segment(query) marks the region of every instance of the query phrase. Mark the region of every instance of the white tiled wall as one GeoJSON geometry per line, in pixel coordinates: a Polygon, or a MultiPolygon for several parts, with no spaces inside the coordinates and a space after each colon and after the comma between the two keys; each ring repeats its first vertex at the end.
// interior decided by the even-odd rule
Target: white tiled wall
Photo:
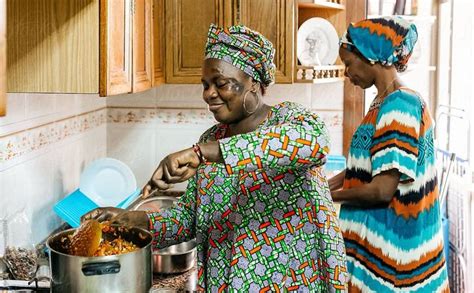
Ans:
{"type": "MultiPolygon", "coordinates": [[[[59,226],[60,220],[54,213],[52,209],[53,204],[78,187],[80,174],[86,165],[94,159],[106,156],[106,124],[87,120],[91,118],[86,113],[95,111],[94,118],[101,111],[105,112],[106,101],[95,95],[24,94],[7,94],[7,116],[0,118],[0,219],[7,220],[7,232],[3,231],[2,236],[7,235],[11,241],[18,242],[30,232],[28,238],[31,243],[37,243],[42,240],[53,230],[59,226]],[[4,156],[5,143],[20,144],[11,148],[21,154],[14,156],[4,156]],[[26,216],[27,224],[19,218],[22,213],[26,216]]],[[[1,238],[0,256],[3,252],[5,239],[1,238]]]]}

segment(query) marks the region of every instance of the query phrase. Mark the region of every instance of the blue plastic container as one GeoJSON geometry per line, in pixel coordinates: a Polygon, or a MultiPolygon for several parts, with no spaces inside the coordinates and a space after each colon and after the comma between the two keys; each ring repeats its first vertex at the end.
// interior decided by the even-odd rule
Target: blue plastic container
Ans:
{"type": "MultiPolygon", "coordinates": [[[[83,215],[99,206],[93,201],[78,189],[73,192],[54,205],[53,209],[59,217],[69,224],[73,228],[80,226],[80,219],[83,215]]],[[[126,208],[140,195],[140,191],[138,188],[136,191],[116,206],[116,207],[121,208],[126,208]]]]}

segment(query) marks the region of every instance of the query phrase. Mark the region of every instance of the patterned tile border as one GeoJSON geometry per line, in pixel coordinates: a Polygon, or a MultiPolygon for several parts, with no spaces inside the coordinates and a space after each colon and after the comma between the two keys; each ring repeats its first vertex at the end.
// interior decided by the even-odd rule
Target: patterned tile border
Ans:
{"type": "MultiPolygon", "coordinates": [[[[0,163],[12,160],[31,152],[50,146],[55,143],[73,136],[83,133],[106,123],[127,124],[151,124],[155,123],[160,124],[203,124],[210,125],[215,123],[213,116],[205,109],[175,109],[114,107],[110,107],[96,110],[49,123],[0,137],[0,163]]],[[[315,111],[327,123],[327,127],[332,131],[337,129],[342,131],[342,111],[315,111]]]]}
{"type": "Polygon", "coordinates": [[[343,116],[343,112],[341,111],[325,111],[313,110],[316,114],[320,116],[326,124],[327,127],[330,128],[340,127],[342,132],[343,116]]]}
{"type": "Polygon", "coordinates": [[[119,107],[109,107],[107,114],[107,123],[118,123],[122,124],[137,123],[149,124],[153,123],[170,124],[203,124],[210,125],[215,123],[213,116],[210,112],[205,109],[175,109],[153,108],[141,108],[119,107]]]}
{"type": "Polygon", "coordinates": [[[0,163],[12,160],[37,150],[50,146],[55,143],[82,133],[102,125],[106,123],[106,108],[102,108],[96,110],[56,121],[0,137],[0,163]]]}
{"type": "MultiPolygon", "coordinates": [[[[150,124],[151,123],[174,124],[211,124],[216,123],[211,113],[205,109],[175,109],[153,108],[146,108],[114,107],[109,107],[107,114],[107,123],[121,123],[121,124],[136,123],[150,124]]],[[[312,110],[317,114],[325,121],[328,127],[342,127],[343,111],[327,110],[312,110]]]]}

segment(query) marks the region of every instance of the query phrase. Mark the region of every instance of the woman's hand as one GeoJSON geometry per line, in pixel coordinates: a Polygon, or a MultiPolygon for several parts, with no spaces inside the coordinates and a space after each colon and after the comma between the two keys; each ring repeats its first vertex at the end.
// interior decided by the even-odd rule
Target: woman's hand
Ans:
{"type": "Polygon", "coordinates": [[[110,224],[117,225],[132,227],[140,227],[138,228],[148,229],[149,225],[149,220],[147,215],[145,211],[128,211],[123,209],[111,207],[101,207],[93,210],[81,217],[81,222],[84,222],[86,220],[95,219],[101,222],[109,222],[110,224]]]}
{"type": "Polygon", "coordinates": [[[169,155],[162,160],[153,175],[150,181],[143,191],[143,197],[147,197],[153,188],[157,188],[160,190],[166,190],[170,188],[172,183],[176,183],[183,182],[190,178],[195,174],[200,163],[200,159],[199,158],[192,148],[189,148],[169,155]]]}
{"type": "Polygon", "coordinates": [[[147,230],[149,229],[149,219],[146,212],[144,211],[126,211],[114,217],[110,220],[110,224],[131,227],[136,227],[141,228],[147,230]]]}

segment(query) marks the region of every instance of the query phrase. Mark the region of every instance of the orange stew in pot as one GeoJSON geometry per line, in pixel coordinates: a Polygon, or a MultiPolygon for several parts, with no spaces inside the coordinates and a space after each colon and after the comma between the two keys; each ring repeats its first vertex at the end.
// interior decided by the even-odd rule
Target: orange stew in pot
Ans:
{"type": "Polygon", "coordinates": [[[127,229],[123,227],[111,227],[108,222],[105,222],[97,225],[100,227],[94,227],[92,223],[83,223],[74,234],[66,236],[62,240],[63,244],[67,247],[67,251],[72,255],[85,256],[107,256],[128,253],[139,249],[139,247],[132,242],[124,240],[120,235],[122,233],[116,233],[127,231],[127,229]],[[94,247],[91,243],[97,241],[94,247]],[[95,230],[91,228],[96,228],[95,230]]]}

